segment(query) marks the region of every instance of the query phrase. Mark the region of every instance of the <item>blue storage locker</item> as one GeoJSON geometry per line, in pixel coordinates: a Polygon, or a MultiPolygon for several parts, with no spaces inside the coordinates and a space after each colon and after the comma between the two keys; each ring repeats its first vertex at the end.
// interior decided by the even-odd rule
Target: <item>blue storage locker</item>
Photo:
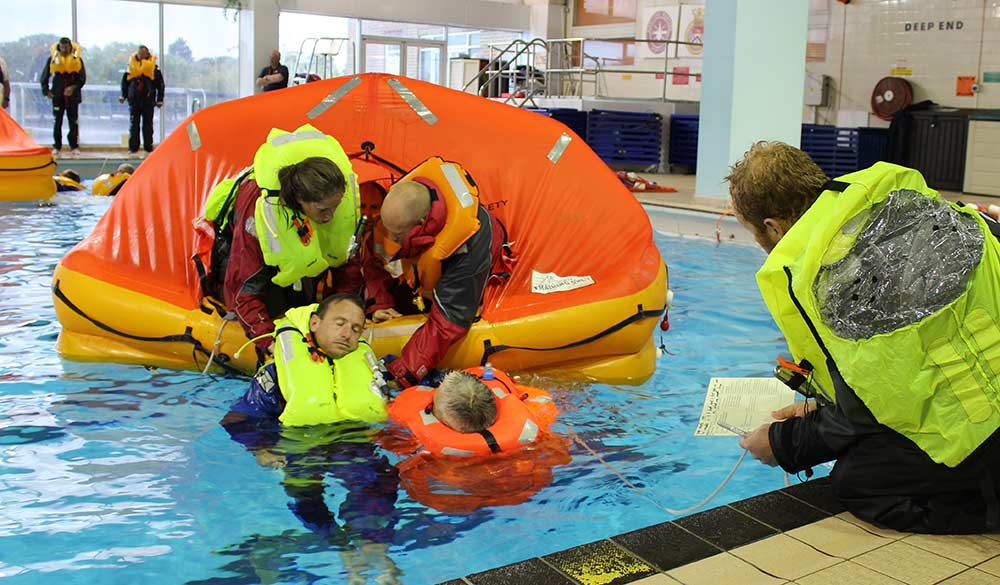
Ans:
{"type": "Polygon", "coordinates": [[[692,170],[696,168],[699,126],[699,115],[676,115],[671,115],[668,157],[669,164],[679,164],[691,166],[692,170]]]}
{"type": "Polygon", "coordinates": [[[661,160],[662,116],[655,113],[642,113],[605,110],[593,110],[589,112],[587,130],[587,142],[596,153],[609,165],[625,165],[658,166],[661,160]]]}

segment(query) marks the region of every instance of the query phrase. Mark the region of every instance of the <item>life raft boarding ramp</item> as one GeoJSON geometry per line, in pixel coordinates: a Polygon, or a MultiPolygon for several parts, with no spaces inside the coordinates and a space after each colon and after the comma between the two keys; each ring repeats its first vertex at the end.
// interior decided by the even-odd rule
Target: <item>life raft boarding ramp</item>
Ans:
{"type": "Polygon", "coordinates": [[[56,165],[50,149],[39,145],[25,131],[4,109],[0,107],[0,201],[23,201],[49,198],[56,193],[56,185],[52,178],[56,165]]]}
{"type": "MultiPolygon", "coordinates": [[[[463,368],[488,360],[507,371],[531,370],[616,383],[642,383],[656,367],[652,331],[666,303],[666,269],[653,240],[651,225],[641,206],[583,141],[561,124],[529,112],[417,80],[375,73],[327,80],[216,105],[193,114],[157,148],[125,186],[89,236],[65,255],[53,277],[54,305],[63,328],[58,343],[60,354],[69,359],[145,364],[189,369],[204,368],[210,355],[225,366],[250,373],[256,358],[248,349],[235,359],[234,351],[247,340],[238,323],[222,321],[225,309],[202,293],[195,256],[206,266],[212,240],[194,228],[212,186],[246,166],[273,126],[291,131],[307,122],[337,138],[349,153],[360,152],[362,143],[371,142],[377,155],[407,170],[433,155],[462,163],[478,184],[483,204],[505,224],[519,258],[508,278],[488,286],[480,319],[444,359],[442,367],[463,368]]],[[[397,353],[424,319],[415,315],[380,324],[370,334],[377,354],[397,353]]],[[[356,165],[360,181],[384,178],[385,170],[368,163],[356,165]]]]}

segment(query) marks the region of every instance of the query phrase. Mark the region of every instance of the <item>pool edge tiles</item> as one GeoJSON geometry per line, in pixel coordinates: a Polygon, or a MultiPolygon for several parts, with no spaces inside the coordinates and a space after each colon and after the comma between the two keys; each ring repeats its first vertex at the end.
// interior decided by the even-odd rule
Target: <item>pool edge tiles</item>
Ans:
{"type": "Polygon", "coordinates": [[[499,585],[617,585],[638,581],[654,575],[661,574],[836,515],[844,511],[832,496],[829,477],[823,477],[713,508],[690,515],[543,556],[468,575],[444,584],[499,585]]]}

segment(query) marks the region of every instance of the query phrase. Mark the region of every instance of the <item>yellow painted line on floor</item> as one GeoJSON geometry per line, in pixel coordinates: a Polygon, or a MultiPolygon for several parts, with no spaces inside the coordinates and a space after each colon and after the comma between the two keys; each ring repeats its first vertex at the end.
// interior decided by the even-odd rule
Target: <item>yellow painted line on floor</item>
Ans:
{"type": "Polygon", "coordinates": [[[646,574],[657,570],[639,559],[630,555],[623,550],[610,543],[602,542],[594,549],[581,556],[576,557],[571,553],[562,558],[553,559],[549,556],[549,561],[561,570],[579,581],[584,585],[606,585],[628,576],[646,574]]]}

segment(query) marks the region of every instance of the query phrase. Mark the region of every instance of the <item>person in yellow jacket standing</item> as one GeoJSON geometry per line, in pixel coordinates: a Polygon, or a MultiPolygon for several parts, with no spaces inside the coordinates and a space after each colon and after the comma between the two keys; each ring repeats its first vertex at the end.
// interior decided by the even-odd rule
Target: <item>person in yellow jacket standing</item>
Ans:
{"type": "Polygon", "coordinates": [[[68,37],[64,37],[50,47],[50,54],[41,73],[40,83],[43,95],[52,100],[54,118],[53,137],[53,155],[57,157],[62,147],[62,121],[65,113],[69,126],[67,138],[73,156],[79,155],[79,132],[78,123],[79,107],[82,100],[82,88],[86,81],[86,72],[79,45],[73,42],[68,37]]]}
{"type": "Polygon", "coordinates": [[[130,154],[137,154],[140,145],[139,134],[141,124],[143,149],[146,154],[153,151],[153,119],[154,107],[161,108],[164,102],[165,84],[162,74],[156,63],[156,59],[145,45],[140,45],[137,51],[130,56],[127,69],[122,78],[120,103],[128,101],[130,113],[129,148],[130,154]]]}
{"type": "Polygon", "coordinates": [[[769,255],[756,277],[764,300],[787,341],[793,359],[780,361],[776,374],[808,398],[773,413],[780,420],[752,431],[739,442],[758,460],[793,474],[836,459],[831,475],[833,494],[851,513],[878,526],[909,532],[954,534],[996,531],[1000,526],[1000,302],[1000,226],[972,210],[943,200],[915,170],[884,163],[830,181],[805,152],[780,142],[758,142],[732,168],[728,179],[735,215],[769,255]]]}

